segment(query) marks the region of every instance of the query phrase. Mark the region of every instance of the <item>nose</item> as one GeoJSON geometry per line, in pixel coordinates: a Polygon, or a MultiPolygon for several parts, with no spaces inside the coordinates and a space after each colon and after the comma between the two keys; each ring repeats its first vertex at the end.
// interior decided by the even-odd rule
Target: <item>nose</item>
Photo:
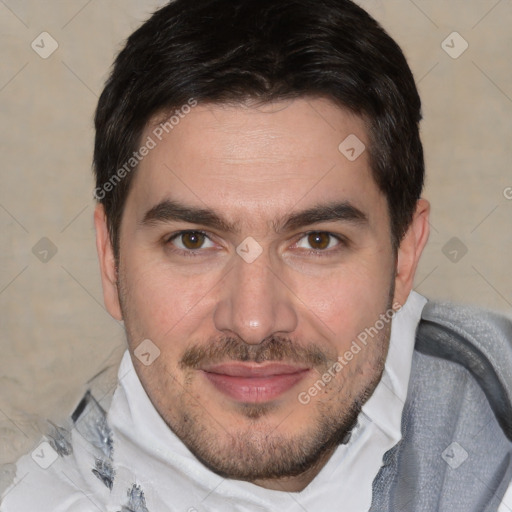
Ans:
{"type": "Polygon", "coordinates": [[[237,256],[233,268],[226,278],[214,315],[214,322],[217,329],[227,335],[235,335],[248,344],[258,344],[271,335],[283,335],[293,332],[297,326],[297,316],[293,301],[293,294],[283,281],[277,277],[278,273],[271,268],[269,260],[262,254],[253,263],[248,263],[241,258],[237,256]]]}

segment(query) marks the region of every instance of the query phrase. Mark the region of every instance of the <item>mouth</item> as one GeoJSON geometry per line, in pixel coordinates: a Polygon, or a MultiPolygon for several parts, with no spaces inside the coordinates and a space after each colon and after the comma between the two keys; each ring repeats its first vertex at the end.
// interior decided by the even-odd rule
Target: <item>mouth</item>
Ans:
{"type": "Polygon", "coordinates": [[[279,363],[258,364],[252,363],[225,363],[202,367],[201,371],[206,378],[218,391],[236,401],[248,403],[261,403],[273,400],[291,389],[306,377],[312,369],[308,367],[279,363]]]}

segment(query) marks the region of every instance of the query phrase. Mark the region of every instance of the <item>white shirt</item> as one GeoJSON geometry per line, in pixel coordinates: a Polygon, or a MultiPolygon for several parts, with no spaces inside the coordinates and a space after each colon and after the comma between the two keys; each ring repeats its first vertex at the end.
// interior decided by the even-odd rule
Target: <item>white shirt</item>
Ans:
{"type": "MultiPolygon", "coordinates": [[[[46,471],[38,467],[31,456],[26,456],[19,460],[17,479],[5,496],[0,512],[33,512],[35,501],[38,512],[85,512],[96,511],[119,512],[127,502],[127,492],[135,483],[143,492],[148,512],[180,511],[186,512],[221,511],[234,512],[278,510],[284,512],[331,512],[342,510],[350,512],[367,512],[371,504],[373,482],[381,466],[383,455],[401,439],[401,419],[409,382],[416,330],[426,299],[413,291],[403,308],[393,318],[389,351],[382,379],[363,408],[349,442],[339,446],[312,482],[302,492],[290,493],[266,489],[247,482],[225,479],[205,467],[167,426],[151,403],[140,382],[126,351],[119,369],[119,384],[108,413],[108,422],[113,432],[115,476],[112,491],[93,475],[94,457],[88,444],[77,432],[73,431],[73,455],[57,459],[46,471]]],[[[509,511],[505,500],[512,498],[510,487],[499,512],[509,511]]]]}

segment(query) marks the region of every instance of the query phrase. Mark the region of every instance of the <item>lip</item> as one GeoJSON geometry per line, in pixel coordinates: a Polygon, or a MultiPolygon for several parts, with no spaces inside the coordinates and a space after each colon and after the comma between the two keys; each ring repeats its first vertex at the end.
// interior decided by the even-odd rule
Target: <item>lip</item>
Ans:
{"type": "Polygon", "coordinates": [[[202,373],[218,391],[237,401],[248,403],[260,403],[270,401],[277,398],[303,380],[310,371],[310,367],[302,367],[280,363],[258,364],[236,363],[224,363],[201,368],[202,373]]]}

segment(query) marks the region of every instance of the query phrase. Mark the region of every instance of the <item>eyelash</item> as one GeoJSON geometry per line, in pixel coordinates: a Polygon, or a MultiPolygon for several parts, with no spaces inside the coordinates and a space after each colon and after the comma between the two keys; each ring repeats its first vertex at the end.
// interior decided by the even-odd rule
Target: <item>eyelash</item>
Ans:
{"type": "Polygon", "coordinates": [[[174,253],[187,257],[193,257],[200,256],[200,253],[204,251],[200,249],[196,250],[187,250],[187,251],[177,248],[173,246],[172,241],[179,237],[188,233],[197,233],[203,235],[210,240],[211,240],[207,233],[201,230],[183,230],[173,234],[165,240],[165,245],[170,245],[174,247],[170,250],[174,253]]]}
{"type": "MultiPolygon", "coordinates": [[[[348,246],[349,245],[348,241],[345,237],[325,231],[317,231],[313,230],[302,234],[295,244],[304,238],[312,234],[326,234],[335,239],[338,243],[335,248],[320,250],[316,249],[307,250],[306,254],[308,255],[312,254],[318,257],[324,257],[329,256],[348,246]]],[[[172,241],[181,236],[190,233],[197,233],[202,235],[211,241],[211,237],[204,231],[195,229],[196,230],[182,230],[171,235],[165,239],[165,245],[173,245],[172,241]]],[[[201,255],[201,253],[205,251],[201,249],[193,250],[184,250],[174,247],[170,250],[174,253],[187,257],[196,257],[201,255]]]]}

